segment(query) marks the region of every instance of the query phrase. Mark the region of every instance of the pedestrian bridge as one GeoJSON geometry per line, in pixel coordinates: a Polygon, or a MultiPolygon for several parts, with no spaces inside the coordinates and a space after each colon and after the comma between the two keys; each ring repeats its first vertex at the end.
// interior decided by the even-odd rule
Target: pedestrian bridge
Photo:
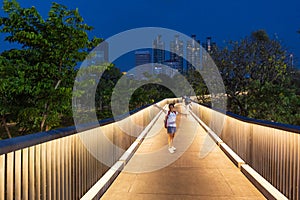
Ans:
{"type": "Polygon", "coordinates": [[[119,121],[113,122],[108,120],[100,121],[100,125],[88,126],[78,134],[75,127],[71,127],[4,140],[0,141],[0,199],[153,199],[300,199],[300,146],[300,130],[295,127],[262,122],[220,112],[193,102],[190,106],[185,106],[180,103],[181,99],[166,99],[157,104],[161,107],[166,107],[167,103],[176,102],[176,108],[189,115],[178,116],[178,129],[174,142],[177,149],[174,154],[170,154],[167,148],[167,141],[166,130],[163,126],[164,113],[152,105],[142,109],[119,121]]]}

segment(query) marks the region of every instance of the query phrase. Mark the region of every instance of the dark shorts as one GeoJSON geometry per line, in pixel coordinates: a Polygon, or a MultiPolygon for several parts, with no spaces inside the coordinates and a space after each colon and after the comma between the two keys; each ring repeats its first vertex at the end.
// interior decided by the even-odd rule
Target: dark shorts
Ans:
{"type": "Polygon", "coordinates": [[[167,133],[170,134],[174,134],[176,131],[176,127],[167,127],[167,133]]]}

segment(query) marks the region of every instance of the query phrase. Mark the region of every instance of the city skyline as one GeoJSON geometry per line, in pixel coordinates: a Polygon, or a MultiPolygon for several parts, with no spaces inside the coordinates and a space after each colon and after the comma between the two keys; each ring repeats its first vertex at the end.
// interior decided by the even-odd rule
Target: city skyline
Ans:
{"type": "Polygon", "coordinates": [[[185,73],[194,68],[201,68],[201,60],[203,51],[211,52],[216,44],[216,43],[212,41],[212,37],[208,36],[203,42],[196,38],[196,35],[192,34],[190,39],[184,42],[179,35],[174,35],[174,39],[169,42],[169,48],[165,48],[166,43],[160,34],[153,40],[152,59],[152,63],[164,64],[178,70],[181,73],[185,73]],[[191,63],[183,59],[185,53],[187,59],[191,61],[191,63]]]}
{"type": "MultiPolygon", "coordinates": [[[[89,35],[103,38],[105,39],[124,31],[141,27],[162,27],[175,30],[187,35],[194,34],[198,36],[212,36],[218,45],[224,48],[229,40],[237,41],[248,36],[254,31],[262,29],[266,31],[271,38],[278,39],[281,43],[293,56],[294,63],[299,67],[300,49],[300,34],[296,32],[300,29],[300,14],[298,10],[300,6],[300,1],[294,0],[290,0],[283,2],[278,0],[270,1],[239,1],[233,0],[228,2],[217,0],[213,2],[205,2],[193,1],[185,2],[178,0],[171,1],[167,0],[160,1],[156,0],[140,3],[140,1],[135,0],[128,2],[120,2],[116,3],[109,1],[102,2],[92,1],[83,2],[77,1],[56,0],[70,9],[74,9],[79,8],[79,12],[83,17],[85,22],[95,28],[89,35]]],[[[23,0],[19,0],[21,7],[28,7],[35,6],[44,18],[46,18],[51,5],[51,1],[41,1],[35,0],[29,1],[23,0]]],[[[116,62],[116,66],[126,69],[130,66],[134,66],[134,55],[129,59],[125,59],[128,66],[124,66],[122,59],[116,62]]],[[[3,41],[5,35],[1,34],[0,37],[1,42],[0,51],[14,47],[16,46],[3,41]]],[[[3,10],[0,10],[0,14],[3,15],[3,10]]]]}
{"type": "MultiPolygon", "coordinates": [[[[212,37],[206,37],[206,40],[203,42],[196,38],[196,35],[191,35],[191,37],[183,41],[179,34],[175,34],[173,39],[168,42],[164,40],[167,38],[163,38],[159,33],[153,40],[151,49],[141,49],[134,52],[135,65],[131,68],[135,69],[129,75],[139,79],[145,78],[143,74],[146,73],[150,75],[164,74],[167,75],[169,71],[172,77],[175,73],[179,73],[184,74],[196,68],[201,70],[203,68],[202,63],[202,59],[204,51],[211,53],[216,43],[212,41],[212,37]],[[169,66],[170,70],[166,70],[169,66]],[[183,59],[186,58],[187,60],[183,59]]],[[[102,53],[96,51],[96,55],[100,54],[102,53]]]]}

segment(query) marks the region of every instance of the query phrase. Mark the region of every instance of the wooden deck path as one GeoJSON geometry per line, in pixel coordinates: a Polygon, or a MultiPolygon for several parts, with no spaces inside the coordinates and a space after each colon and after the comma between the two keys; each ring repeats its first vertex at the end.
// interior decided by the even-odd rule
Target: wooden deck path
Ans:
{"type": "Polygon", "coordinates": [[[214,200],[226,199],[241,200],[254,200],[265,199],[263,195],[259,192],[213,141],[191,115],[179,117],[178,130],[174,141],[174,145],[177,149],[174,154],[170,154],[167,149],[167,141],[166,130],[163,126],[163,114],[149,132],[147,137],[143,142],[135,154],[120,174],[101,199],[108,200],[133,200],[176,200],[182,199],[193,200],[197,199],[214,200]]]}

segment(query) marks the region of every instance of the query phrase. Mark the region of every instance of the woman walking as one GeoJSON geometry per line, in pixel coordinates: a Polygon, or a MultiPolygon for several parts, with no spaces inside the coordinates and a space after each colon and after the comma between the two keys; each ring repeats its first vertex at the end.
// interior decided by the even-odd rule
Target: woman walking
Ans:
{"type": "Polygon", "coordinates": [[[176,150],[176,149],[173,144],[174,136],[175,138],[176,128],[176,118],[178,114],[188,115],[179,112],[175,110],[175,104],[171,103],[170,105],[169,103],[169,111],[167,111],[155,104],[157,107],[167,113],[166,117],[165,118],[165,127],[167,128],[168,140],[168,149],[170,153],[174,153],[176,150]]]}

